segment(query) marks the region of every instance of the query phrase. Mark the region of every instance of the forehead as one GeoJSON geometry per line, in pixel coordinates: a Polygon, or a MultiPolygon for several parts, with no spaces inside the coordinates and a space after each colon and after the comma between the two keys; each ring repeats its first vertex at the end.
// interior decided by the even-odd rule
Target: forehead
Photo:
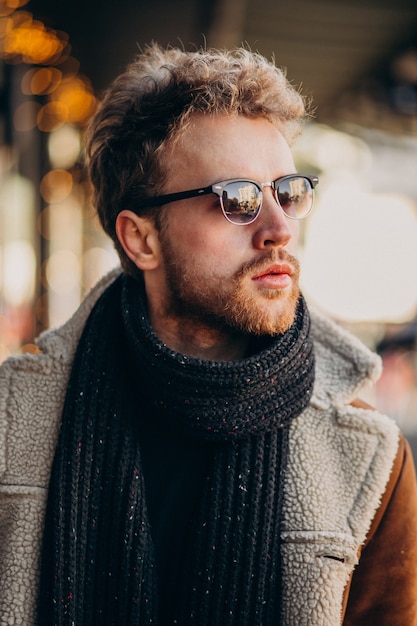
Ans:
{"type": "Polygon", "coordinates": [[[247,177],[262,181],[271,180],[285,174],[294,172],[295,168],[291,151],[282,133],[266,118],[249,118],[238,115],[198,115],[193,116],[187,126],[168,148],[163,155],[164,168],[167,173],[167,180],[170,190],[182,190],[186,181],[189,186],[207,185],[220,180],[237,177],[247,177]]]}

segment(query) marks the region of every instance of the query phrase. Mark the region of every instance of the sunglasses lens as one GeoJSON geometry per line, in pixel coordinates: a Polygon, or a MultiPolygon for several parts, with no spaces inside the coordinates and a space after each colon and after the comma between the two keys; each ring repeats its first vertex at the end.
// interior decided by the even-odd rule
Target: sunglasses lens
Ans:
{"type": "Polygon", "coordinates": [[[309,179],[301,176],[295,176],[279,182],[276,192],[278,201],[284,212],[288,217],[298,219],[305,217],[310,211],[313,205],[313,189],[309,179]]]}
{"type": "Polygon", "coordinates": [[[251,182],[241,181],[237,181],[228,184],[224,187],[222,195],[222,201],[225,215],[229,221],[235,224],[248,224],[255,220],[260,210],[262,193],[260,189],[251,182]]]}

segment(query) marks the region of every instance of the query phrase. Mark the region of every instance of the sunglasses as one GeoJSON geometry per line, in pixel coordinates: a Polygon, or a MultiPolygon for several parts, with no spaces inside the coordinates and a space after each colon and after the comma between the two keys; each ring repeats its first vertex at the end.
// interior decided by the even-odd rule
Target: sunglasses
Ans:
{"type": "Polygon", "coordinates": [[[209,186],[186,191],[168,194],[149,198],[137,205],[136,210],[160,206],[175,201],[211,194],[216,194],[219,198],[222,211],[226,219],[230,222],[237,225],[248,225],[255,221],[260,213],[262,205],[263,187],[269,187],[273,188],[275,199],[287,217],[293,219],[301,219],[307,216],[313,207],[314,189],[319,181],[317,175],[291,174],[279,178],[271,182],[261,183],[253,180],[243,179],[232,179],[219,182],[209,186]]]}

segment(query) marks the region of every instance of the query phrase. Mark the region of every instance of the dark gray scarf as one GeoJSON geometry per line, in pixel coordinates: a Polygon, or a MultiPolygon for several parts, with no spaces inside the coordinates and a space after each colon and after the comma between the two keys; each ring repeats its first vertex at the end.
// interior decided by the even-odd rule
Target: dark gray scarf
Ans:
{"type": "Polygon", "coordinates": [[[139,395],[163,428],[166,424],[213,443],[213,452],[204,490],[180,566],[188,575],[181,575],[169,624],[208,626],[275,626],[280,623],[280,517],[290,421],[300,414],[311,398],[314,375],[314,359],[309,316],[304,300],[300,298],[295,322],[287,332],[273,339],[265,350],[236,362],[204,361],[173,352],[158,340],[149,325],[141,286],[131,278],[122,275],[106,290],[89,317],[75,355],[62,418],[62,423],[50,483],[42,554],[38,620],[39,626],[158,625],[158,592],[156,565],[144,494],[144,484],[138,440],[139,395]],[[132,389],[132,371],[138,388],[132,389]]]}

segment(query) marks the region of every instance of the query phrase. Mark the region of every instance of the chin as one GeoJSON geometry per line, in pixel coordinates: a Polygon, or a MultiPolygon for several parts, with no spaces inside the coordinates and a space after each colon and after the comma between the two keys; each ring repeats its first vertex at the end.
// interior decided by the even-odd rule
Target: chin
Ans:
{"type": "Polygon", "coordinates": [[[242,332],[253,335],[260,336],[268,335],[272,336],[282,334],[290,328],[294,322],[299,294],[297,291],[297,294],[293,293],[288,297],[273,301],[269,299],[261,304],[254,302],[254,298],[250,298],[243,303],[238,303],[242,306],[235,305],[230,308],[226,319],[227,323],[242,332]]]}

